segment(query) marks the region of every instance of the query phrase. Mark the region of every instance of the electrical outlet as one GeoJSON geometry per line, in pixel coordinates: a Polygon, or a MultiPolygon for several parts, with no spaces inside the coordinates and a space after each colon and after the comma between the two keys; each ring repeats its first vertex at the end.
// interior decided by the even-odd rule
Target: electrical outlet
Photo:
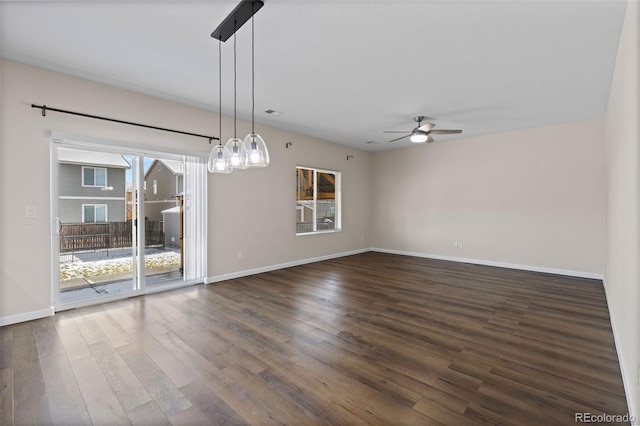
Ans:
{"type": "Polygon", "coordinates": [[[26,209],[26,217],[29,218],[36,218],[37,216],[37,211],[35,206],[27,206],[26,209]]]}
{"type": "Polygon", "coordinates": [[[238,261],[242,259],[242,255],[243,255],[241,251],[238,251],[236,255],[236,258],[238,261]]]}

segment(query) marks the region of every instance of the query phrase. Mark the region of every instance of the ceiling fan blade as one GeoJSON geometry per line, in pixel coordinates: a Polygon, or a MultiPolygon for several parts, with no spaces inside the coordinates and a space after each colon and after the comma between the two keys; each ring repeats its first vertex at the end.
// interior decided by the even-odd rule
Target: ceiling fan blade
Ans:
{"type": "Polygon", "coordinates": [[[417,128],[417,130],[427,133],[436,125],[432,123],[427,123],[417,128]]]}
{"type": "Polygon", "coordinates": [[[409,133],[412,131],[383,131],[383,133],[409,133]]]}
{"type": "Polygon", "coordinates": [[[431,134],[437,135],[456,134],[462,133],[462,130],[451,130],[439,129],[435,129],[428,132],[431,134]]]}
{"type": "Polygon", "coordinates": [[[403,136],[392,140],[388,141],[389,143],[397,141],[405,138],[410,136],[410,134],[407,134],[403,136]]]}
{"type": "Polygon", "coordinates": [[[434,140],[432,136],[430,135],[428,135],[427,140],[426,142],[429,143],[434,142],[434,140]]]}

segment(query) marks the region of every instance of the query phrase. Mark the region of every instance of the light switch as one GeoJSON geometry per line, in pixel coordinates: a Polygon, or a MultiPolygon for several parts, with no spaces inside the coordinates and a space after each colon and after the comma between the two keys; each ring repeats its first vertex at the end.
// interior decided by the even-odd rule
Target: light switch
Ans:
{"type": "Polygon", "coordinates": [[[37,216],[37,211],[35,206],[27,206],[26,209],[26,217],[29,218],[36,218],[37,216]]]}

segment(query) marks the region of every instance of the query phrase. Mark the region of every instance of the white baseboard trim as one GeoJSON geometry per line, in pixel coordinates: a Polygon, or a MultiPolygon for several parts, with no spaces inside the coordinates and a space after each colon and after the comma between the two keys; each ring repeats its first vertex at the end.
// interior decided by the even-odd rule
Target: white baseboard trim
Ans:
{"type": "Polygon", "coordinates": [[[368,248],[327,255],[282,263],[258,268],[214,276],[205,278],[204,282],[207,284],[233,279],[286,268],[337,258],[347,256],[364,253],[371,250],[368,248]]]}
{"type": "Polygon", "coordinates": [[[640,411],[640,407],[636,406],[635,401],[630,400],[630,390],[636,379],[635,379],[634,375],[628,376],[625,372],[623,358],[623,353],[619,345],[620,339],[618,331],[609,303],[610,298],[605,279],[603,283],[604,285],[605,293],[614,339],[615,346],[624,387],[627,405],[629,412],[629,418],[633,418],[636,420],[630,424],[635,425],[640,425],[640,420],[637,416],[640,411]]]}
{"type": "Polygon", "coordinates": [[[476,259],[436,255],[424,253],[378,248],[372,247],[370,251],[411,256],[466,263],[488,266],[492,266],[513,269],[545,273],[575,277],[602,280],[604,276],[601,274],[579,271],[568,270],[535,266],[507,263],[476,259]]]}
{"type": "Polygon", "coordinates": [[[46,317],[53,316],[55,312],[55,310],[53,306],[42,310],[27,312],[19,314],[1,317],[0,318],[0,326],[9,325],[32,320],[38,319],[46,317]]]}

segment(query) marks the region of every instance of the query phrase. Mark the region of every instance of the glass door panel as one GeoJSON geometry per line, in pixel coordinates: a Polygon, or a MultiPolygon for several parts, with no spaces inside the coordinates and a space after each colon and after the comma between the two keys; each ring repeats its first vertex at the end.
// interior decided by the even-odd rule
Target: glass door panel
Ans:
{"type": "Polygon", "coordinates": [[[136,175],[138,166],[137,157],[127,156],[116,153],[64,147],[57,147],[57,218],[59,246],[59,274],[60,304],[67,304],[109,295],[131,292],[137,289],[136,270],[136,229],[133,212],[137,211],[133,182],[131,177],[136,175]]]}
{"type": "Polygon", "coordinates": [[[144,157],[144,170],[144,264],[145,286],[151,288],[178,281],[183,281],[183,241],[184,231],[183,227],[184,169],[184,159],[178,159],[151,157],[144,157]]]}

